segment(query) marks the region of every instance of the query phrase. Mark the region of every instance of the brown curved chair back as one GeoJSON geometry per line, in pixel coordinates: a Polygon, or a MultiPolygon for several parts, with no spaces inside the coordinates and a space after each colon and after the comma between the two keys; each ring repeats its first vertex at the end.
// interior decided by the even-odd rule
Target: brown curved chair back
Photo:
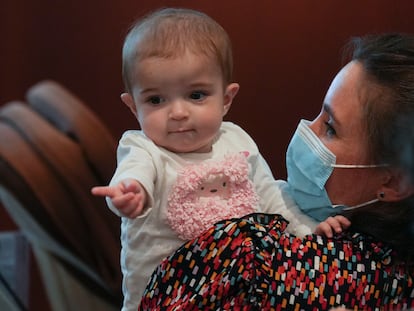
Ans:
{"type": "MultiPolygon", "coordinates": [[[[92,186],[107,183],[115,167],[116,144],[109,132],[97,117],[79,100],[66,89],[52,81],[47,81],[34,86],[28,93],[29,104],[21,102],[11,102],[0,108],[0,185],[13,195],[37,223],[64,248],[88,267],[103,281],[104,287],[59,254],[55,254],[73,273],[80,280],[97,294],[119,306],[121,300],[121,276],[119,264],[120,243],[119,238],[119,218],[109,211],[103,199],[92,196],[90,190],[92,186]]],[[[7,210],[7,202],[2,202],[7,210]]]]}

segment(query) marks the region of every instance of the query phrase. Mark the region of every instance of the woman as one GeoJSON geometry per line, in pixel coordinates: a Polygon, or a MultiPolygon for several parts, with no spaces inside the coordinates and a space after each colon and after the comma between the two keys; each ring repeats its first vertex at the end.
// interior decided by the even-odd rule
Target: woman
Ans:
{"type": "Polygon", "coordinates": [[[368,310],[406,309],[414,307],[414,247],[414,182],[409,175],[411,166],[414,124],[414,35],[387,34],[354,39],[352,60],[338,73],[327,92],[321,112],[313,122],[301,121],[287,151],[288,182],[291,194],[303,212],[319,210],[321,219],[335,211],[343,215],[330,219],[325,223],[346,223],[344,216],[351,221],[351,227],[345,232],[332,238],[310,235],[302,239],[284,233],[287,223],[280,215],[252,214],[239,219],[220,222],[196,239],[187,243],[161,264],[150,279],[139,310],[294,310],[326,310],[335,306],[368,310]]]}

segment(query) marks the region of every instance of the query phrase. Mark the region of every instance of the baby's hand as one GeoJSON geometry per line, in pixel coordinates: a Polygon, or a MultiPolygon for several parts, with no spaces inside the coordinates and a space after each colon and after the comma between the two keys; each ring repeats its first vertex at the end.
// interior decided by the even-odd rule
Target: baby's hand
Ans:
{"type": "Polygon", "coordinates": [[[333,217],[328,217],[325,221],[321,222],[316,228],[314,233],[319,235],[323,235],[329,238],[332,238],[334,233],[338,234],[350,227],[351,223],[346,217],[339,215],[337,215],[333,217]]]}
{"type": "Polygon", "coordinates": [[[146,202],[146,193],[144,189],[141,184],[137,181],[133,179],[127,179],[114,186],[107,186],[93,187],[91,190],[92,194],[99,196],[106,196],[110,198],[113,204],[120,212],[124,216],[130,218],[135,218],[141,214],[146,202]]]}

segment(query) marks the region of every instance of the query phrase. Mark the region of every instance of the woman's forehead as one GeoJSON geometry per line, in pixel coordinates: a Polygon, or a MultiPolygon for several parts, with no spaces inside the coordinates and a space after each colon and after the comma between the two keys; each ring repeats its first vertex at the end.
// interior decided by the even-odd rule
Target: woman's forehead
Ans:
{"type": "Polygon", "coordinates": [[[324,102],[324,108],[326,111],[339,119],[342,112],[348,112],[355,115],[361,110],[364,99],[365,89],[366,89],[364,81],[364,72],[361,63],[351,62],[341,69],[332,82],[326,94],[324,102]]]}

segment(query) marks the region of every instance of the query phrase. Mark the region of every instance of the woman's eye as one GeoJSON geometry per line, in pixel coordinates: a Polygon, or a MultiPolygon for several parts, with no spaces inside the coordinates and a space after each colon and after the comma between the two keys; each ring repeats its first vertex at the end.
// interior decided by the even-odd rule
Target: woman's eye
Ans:
{"type": "Polygon", "coordinates": [[[335,130],[329,122],[325,122],[326,130],[326,132],[328,136],[332,136],[336,135],[336,131],[335,130]]]}
{"type": "Polygon", "coordinates": [[[195,91],[197,92],[193,92],[190,94],[190,98],[194,100],[199,100],[203,99],[206,95],[206,93],[201,91],[195,91]]]}

